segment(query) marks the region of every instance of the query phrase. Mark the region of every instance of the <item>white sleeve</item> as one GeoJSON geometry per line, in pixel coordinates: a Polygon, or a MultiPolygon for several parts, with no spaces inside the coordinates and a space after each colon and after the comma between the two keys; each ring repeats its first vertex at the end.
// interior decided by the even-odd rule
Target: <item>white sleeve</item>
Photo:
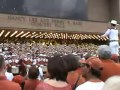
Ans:
{"type": "Polygon", "coordinates": [[[109,29],[105,32],[106,33],[101,36],[108,36],[110,33],[110,29],[109,29]]]}
{"type": "Polygon", "coordinates": [[[14,77],[12,73],[11,72],[10,80],[11,82],[14,77]]]}
{"type": "Polygon", "coordinates": [[[41,76],[43,76],[43,71],[41,67],[39,67],[39,71],[41,76]]]}

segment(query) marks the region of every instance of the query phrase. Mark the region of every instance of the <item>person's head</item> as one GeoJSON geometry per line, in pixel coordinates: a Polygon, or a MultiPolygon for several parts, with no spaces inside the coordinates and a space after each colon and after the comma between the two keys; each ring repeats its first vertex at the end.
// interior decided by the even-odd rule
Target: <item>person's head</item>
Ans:
{"type": "Polygon", "coordinates": [[[86,60],[86,63],[90,65],[93,69],[99,70],[103,70],[103,65],[102,61],[97,57],[93,56],[89,58],[86,60]]]}
{"type": "Polygon", "coordinates": [[[80,64],[80,67],[82,71],[82,75],[86,77],[86,75],[89,71],[90,66],[86,63],[86,60],[79,60],[80,64]]]}
{"type": "Polygon", "coordinates": [[[111,77],[105,81],[105,85],[104,85],[102,90],[120,90],[120,76],[115,76],[111,77]]]}
{"type": "Polygon", "coordinates": [[[70,54],[63,56],[63,57],[67,65],[68,72],[71,71],[73,71],[80,67],[80,63],[79,60],[81,59],[76,56],[72,54],[70,54]]]}
{"type": "Polygon", "coordinates": [[[28,73],[28,77],[31,79],[37,79],[39,75],[39,69],[34,66],[33,66],[31,67],[30,68],[28,73]]]}
{"type": "Polygon", "coordinates": [[[110,25],[111,23],[111,27],[113,27],[113,28],[117,26],[115,25],[119,25],[118,24],[116,20],[111,20],[110,25]]]}
{"type": "Polygon", "coordinates": [[[111,27],[116,27],[116,24],[111,24],[111,27]]]}
{"type": "Polygon", "coordinates": [[[95,69],[93,68],[88,64],[86,64],[86,68],[87,67],[85,71],[84,69],[84,73],[82,75],[88,80],[94,77],[95,78],[100,78],[101,74],[100,70],[95,69]]]}
{"type": "Polygon", "coordinates": [[[99,58],[95,57],[91,57],[86,60],[87,67],[89,70],[87,74],[86,75],[88,78],[90,74],[90,76],[93,76],[97,78],[99,78],[101,75],[101,70],[103,69],[103,65],[101,60],[99,58]]]}
{"type": "Polygon", "coordinates": [[[114,54],[112,54],[111,59],[112,60],[115,62],[119,62],[119,58],[118,55],[114,54]]]}
{"type": "Polygon", "coordinates": [[[62,57],[59,53],[58,56],[56,53],[56,55],[48,59],[48,67],[47,65],[48,72],[50,76],[50,79],[54,79],[64,81],[66,81],[67,74],[68,74],[66,62],[64,61],[63,56],[62,57]]]}
{"type": "Polygon", "coordinates": [[[111,59],[111,54],[112,56],[111,51],[111,50],[109,46],[107,45],[101,45],[98,49],[98,57],[103,60],[106,60],[111,59]]]}
{"type": "Polygon", "coordinates": [[[13,77],[12,81],[13,81],[21,85],[25,80],[25,78],[24,77],[20,75],[17,75],[13,77]]]}

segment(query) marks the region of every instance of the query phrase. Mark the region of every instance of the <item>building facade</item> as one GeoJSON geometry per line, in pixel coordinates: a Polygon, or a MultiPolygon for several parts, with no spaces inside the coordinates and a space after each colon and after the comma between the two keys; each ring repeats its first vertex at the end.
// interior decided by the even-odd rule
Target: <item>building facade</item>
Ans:
{"type": "MultiPolygon", "coordinates": [[[[75,34],[72,36],[76,37],[80,37],[76,39],[78,39],[82,37],[84,39],[85,38],[92,38],[92,36],[90,37],[90,34],[93,35],[93,39],[101,39],[100,36],[102,34],[106,31],[109,26],[108,24],[112,18],[120,22],[120,0],[82,0],[83,3],[86,3],[86,7],[83,7],[86,9],[83,9],[86,15],[84,19],[78,19],[74,20],[68,19],[62,19],[54,18],[33,16],[23,15],[19,15],[16,13],[18,15],[10,14],[2,13],[1,11],[0,18],[0,37],[2,37],[2,36],[6,38],[8,36],[17,37],[17,36],[21,37],[25,37],[28,35],[29,37],[36,38],[36,37],[38,38],[43,34],[38,34],[39,32],[43,32],[44,34],[47,32],[54,33],[58,32],[58,34],[65,33],[71,33],[75,34]],[[37,33],[33,35],[34,32],[38,32],[37,33]],[[82,33],[84,35],[82,36],[81,35],[82,33]],[[23,32],[22,33],[22,34],[19,33],[23,32]],[[78,33],[79,35],[77,35],[78,33]],[[87,33],[87,37],[86,35],[87,33]]],[[[68,34],[65,34],[60,38],[64,39],[64,35],[66,35],[68,34]]],[[[120,33],[120,26],[118,26],[119,31],[120,33]]],[[[69,38],[67,36],[65,37],[69,38]]],[[[79,6],[78,4],[77,6],[79,6]]]]}
{"type": "Polygon", "coordinates": [[[98,21],[106,22],[110,21],[112,19],[118,20],[120,23],[120,0],[88,0],[88,20],[96,21],[100,22],[98,21]]]}

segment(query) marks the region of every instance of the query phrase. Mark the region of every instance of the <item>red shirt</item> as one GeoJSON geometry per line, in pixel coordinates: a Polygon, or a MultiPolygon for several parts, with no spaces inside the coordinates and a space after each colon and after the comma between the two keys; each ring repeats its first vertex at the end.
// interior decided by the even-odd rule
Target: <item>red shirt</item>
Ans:
{"type": "Polygon", "coordinates": [[[24,90],[35,90],[36,86],[40,83],[42,82],[37,79],[34,80],[30,79],[29,79],[25,81],[24,90]]]}
{"type": "Polygon", "coordinates": [[[68,73],[67,80],[68,83],[73,87],[75,84],[78,78],[79,78],[77,85],[77,86],[85,82],[86,81],[84,77],[82,76],[82,72],[81,68],[78,69],[72,72],[68,73]],[[80,74],[80,78],[79,76],[80,74]]]}
{"type": "Polygon", "coordinates": [[[44,83],[39,84],[36,88],[35,90],[72,90],[71,86],[68,84],[67,86],[63,87],[58,87],[52,86],[48,84],[43,82],[44,83]]]}
{"type": "Polygon", "coordinates": [[[104,81],[110,77],[116,75],[120,75],[120,64],[118,64],[111,60],[102,60],[103,64],[103,70],[101,70],[101,75],[100,79],[104,81]]]}
{"type": "Polygon", "coordinates": [[[7,80],[8,79],[4,76],[0,76],[0,90],[21,90],[21,89],[20,85],[14,82],[7,80]]]}

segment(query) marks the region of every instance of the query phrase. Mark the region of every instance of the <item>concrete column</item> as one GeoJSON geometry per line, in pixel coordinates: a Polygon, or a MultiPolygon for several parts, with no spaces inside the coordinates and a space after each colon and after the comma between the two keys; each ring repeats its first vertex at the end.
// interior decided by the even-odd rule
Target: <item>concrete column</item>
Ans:
{"type": "Polygon", "coordinates": [[[109,4],[110,10],[110,19],[114,19],[118,21],[120,21],[120,0],[109,0],[109,2],[110,6],[109,4]]]}
{"type": "Polygon", "coordinates": [[[120,0],[119,1],[119,24],[120,22],[120,0]]]}
{"type": "MultiPolygon", "coordinates": [[[[109,8],[109,4],[108,0],[88,0],[88,20],[95,21],[99,21],[108,22],[110,17],[109,8]]],[[[117,0],[113,0],[115,1],[117,0]]]]}

